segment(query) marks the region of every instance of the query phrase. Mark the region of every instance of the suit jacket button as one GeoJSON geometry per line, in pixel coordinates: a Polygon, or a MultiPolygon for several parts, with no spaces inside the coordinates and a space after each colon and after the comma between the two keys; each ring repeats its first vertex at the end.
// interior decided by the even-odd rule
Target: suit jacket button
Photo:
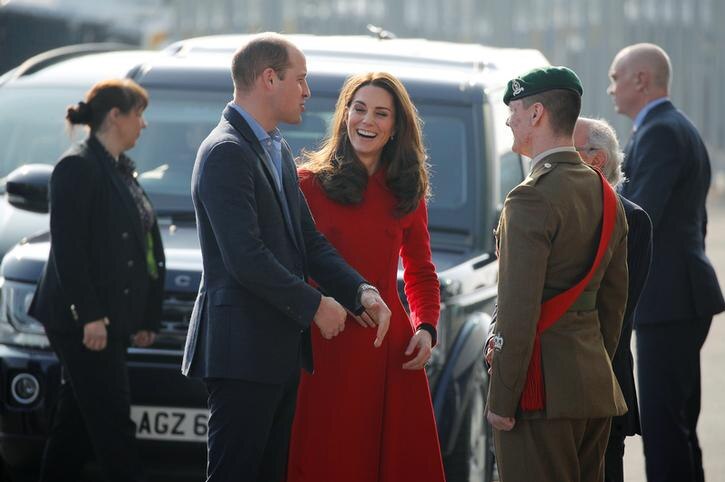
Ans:
{"type": "Polygon", "coordinates": [[[130,268],[134,266],[134,261],[132,260],[128,260],[127,262],[127,266],[130,268]]]}
{"type": "Polygon", "coordinates": [[[129,288],[124,288],[123,290],[123,294],[126,295],[128,295],[130,292],[129,288]]]}
{"type": "Polygon", "coordinates": [[[128,232],[127,232],[123,232],[121,235],[122,239],[126,240],[127,238],[128,240],[129,234],[128,232]]]}

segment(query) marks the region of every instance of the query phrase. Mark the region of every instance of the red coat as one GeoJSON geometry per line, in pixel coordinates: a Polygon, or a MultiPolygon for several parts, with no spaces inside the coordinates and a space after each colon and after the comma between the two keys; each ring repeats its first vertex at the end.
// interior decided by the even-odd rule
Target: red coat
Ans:
{"type": "Polygon", "coordinates": [[[314,375],[302,374],[290,450],[288,482],[399,482],[411,480],[436,482],[445,480],[427,378],[424,370],[402,370],[403,363],[412,358],[403,354],[418,325],[422,323],[437,324],[440,306],[439,283],[431,258],[426,207],[424,202],[413,212],[401,218],[394,217],[395,197],[385,186],[384,173],[381,169],[370,178],[363,200],[359,205],[343,205],[330,200],[309,172],[300,172],[300,182],[319,230],[327,237],[349,264],[378,289],[392,312],[390,328],[381,348],[374,348],[375,329],[362,327],[349,316],[343,332],[332,340],[324,340],[314,324],[312,334],[315,371],[314,375]],[[403,263],[405,290],[411,313],[409,318],[397,293],[397,272],[400,257],[403,263]]]}

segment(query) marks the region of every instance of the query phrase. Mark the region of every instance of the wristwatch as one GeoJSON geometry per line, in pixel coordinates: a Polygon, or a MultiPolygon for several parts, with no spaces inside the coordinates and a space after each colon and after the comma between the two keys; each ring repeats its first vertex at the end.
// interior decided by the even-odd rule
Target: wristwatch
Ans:
{"type": "Polygon", "coordinates": [[[363,292],[367,290],[371,290],[380,295],[379,290],[374,286],[368,283],[362,283],[358,288],[358,300],[362,296],[363,292]]]}

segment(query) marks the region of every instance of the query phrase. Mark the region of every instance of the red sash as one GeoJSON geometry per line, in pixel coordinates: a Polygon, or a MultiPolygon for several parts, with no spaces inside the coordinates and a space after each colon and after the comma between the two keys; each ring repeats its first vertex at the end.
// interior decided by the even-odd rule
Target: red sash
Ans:
{"type": "Polygon", "coordinates": [[[586,276],[571,288],[542,303],[540,316],[537,322],[537,328],[533,348],[526,379],[520,402],[522,411],[535,411],[544,409],[545,394],[541,362],[541,334],[550,327],[564,315],[584,290],[600,263],[608,247],[616,220],[617,210],[616,194],[602,174],[597,169],[602,185],[603,207],[602,226],[599,244],[594,262],[586,276]]]}

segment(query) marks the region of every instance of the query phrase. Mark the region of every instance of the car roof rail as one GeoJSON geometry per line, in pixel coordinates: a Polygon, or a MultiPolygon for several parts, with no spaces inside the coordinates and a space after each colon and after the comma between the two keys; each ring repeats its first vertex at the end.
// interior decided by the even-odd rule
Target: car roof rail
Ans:
{"type": "Polygon", "coordinates": [[[27,59],[17,67],[9,71],[0,78],[0,85],[23,76],[32,74],[59,62],[73,58],[93,53],[100,53],[104,52],[135,49],[139,47],[130,44],[111,42],[101,42],[97,43],[88,43],[72,45],[57,48],[44,52],[38,54],[27,59]]]}

